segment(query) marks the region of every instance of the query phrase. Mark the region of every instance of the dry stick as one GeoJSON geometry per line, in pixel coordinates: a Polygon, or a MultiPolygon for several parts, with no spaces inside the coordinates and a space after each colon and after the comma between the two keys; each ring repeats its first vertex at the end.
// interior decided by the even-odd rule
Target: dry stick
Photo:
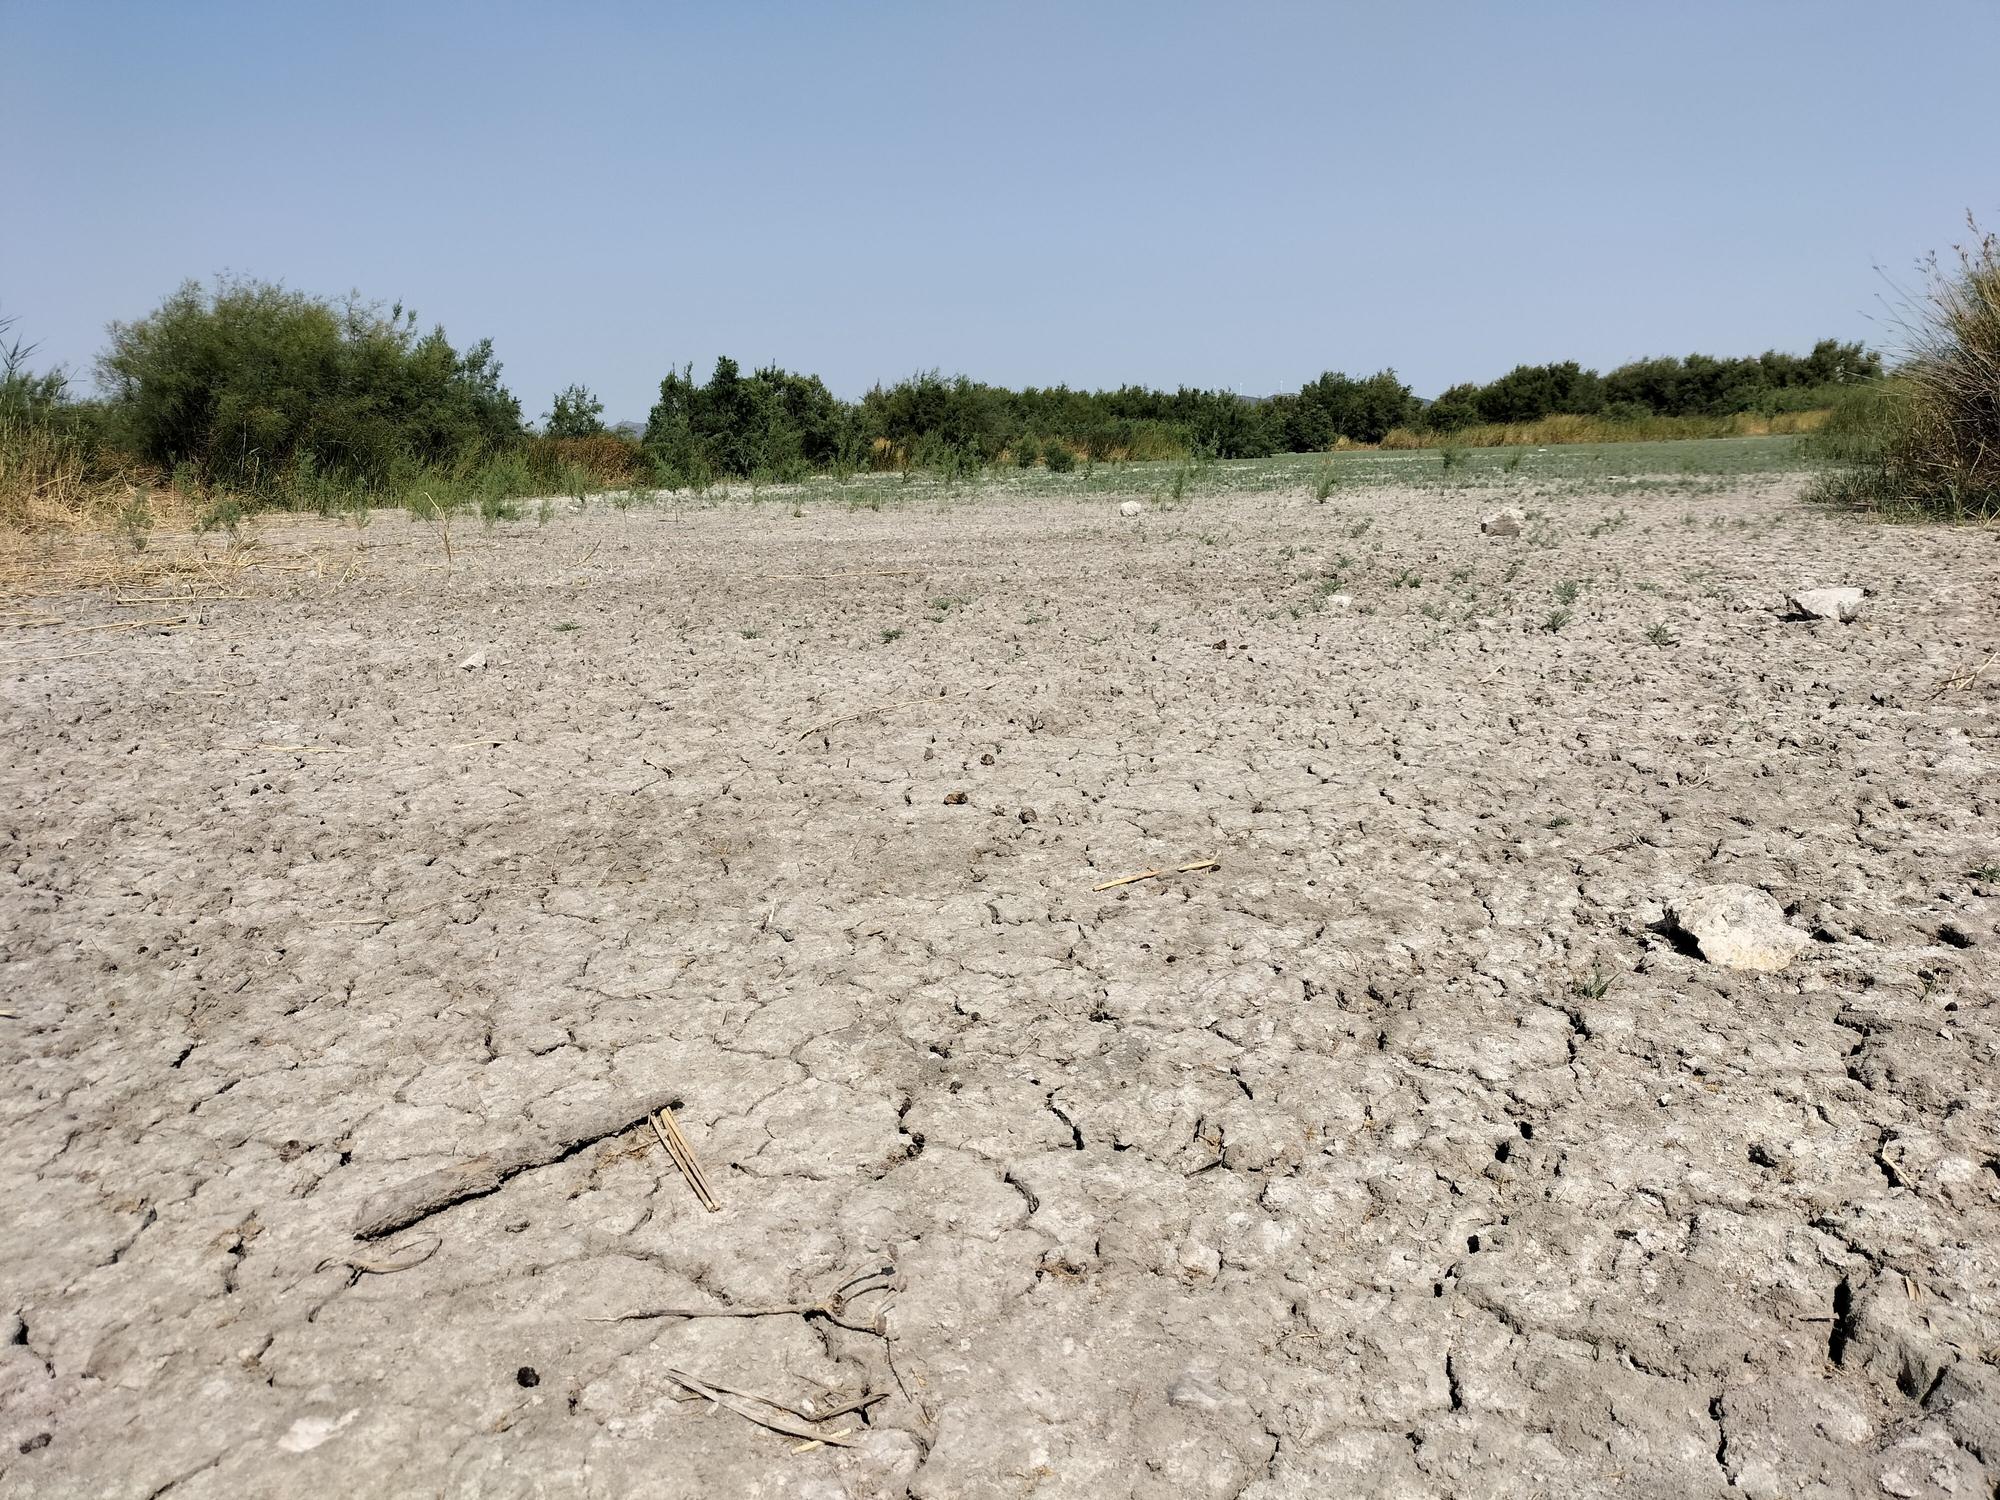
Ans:
{"type": "Polygon", "coordinates": [[[113,601],[119,606],[134,606],[159,604],[226,602],[237,602],[248,601],[252,596],[241,594],[188,594],[124,597],[118,597],[113,601]]]}
{"type": "Polygon", "coordinates": [[[760,1402],[794,1414],[809,1421],[824,1422],[864,1409],[887,1398],[889,1393],[885,1391],[868,1393],[837,1406],[823,1410],[817,1409],[808,1402],[804,1404],[789,1402],[754,1391],[733,1387],[714,1380],[704,1379],[704,1383],[714,1389],[760,1402]]]}
{"type": "Polygon", "coordinates": [[[850,1279],[820,1301],[753,1305],[734,1305],[710,1308],[666,1307],[591,1319],[603,1322],[641,1321],[664,1317],[689,1318],[757,1318],[775,1316],[823,1317],[839,1326],[855,1331],[880,1334],[882,1327],[862,1325],[846,1320],[844,1315],[851,1301],[870,1292],[891,1290],[895,1275],[894,1267],[885,1267],[850,1279]]]}
{"type": "Polygon", "coordinates": [[[656,1115],[650,1117],[654,1131],[663,1146],[708,1212],[719,1212],[721,1206],[712,1193],[704,1173],[679,1128],[670,1107],[663,1105],[656,1115]]]}
{"type": "Polygon", "coordinates": [[[1959,668],[1940,682],[1930,696],[1935,699],[1947,692],[1971,687],[1999,653],[1990,653],[1979,665],[1968,670],[1959,668]]]}
{"type": "Polygon", "coordinates": [[[1095,893],[1153,878],[1157,878],[1169,873],[1186,873],[1210,869],[1219,868],[1219,860],[1210,859],[1177,866],[1171,871],[1164,869],[1151,869],[1098,884],[1091,887],[1095,893]]]}
{"type": "Polygon", "coordinates": [[[743,1398],[680,1370],[669,1369],[662,1373],[691,1392],[733,1412],[756,1424],[786,1435],[836,1446],[854,1446],[841,1435],[823,1435],[804,1422],[794,1419],[781,1404],[766,1402],[771,1414],[760,1412],[750,1401],[764,1401],[759,1397],[743,1398]]]}
{"type": "Polygon", "coordinates": [[[321,1262],[314,1270],[323,1270],[329,1265],[343,1265],[357,1273],[385,1275],[398,1273],[424,1263],[435,1254],[442,1244],[442,1235],[429,1235],[429,1244],[416,1253],[409,1254],[422,1239],[400,1248],[399,1255],[382,1261],[330,1258],[321,1262]]]}
{"type": "Polygon", "coordinates": [[[515,1144],[489,1154],[434,1171],[372,1196],[362,1206],[352,1231],[357,1238],[374,1240],[416,1223],[462,1200],[490,1194],[517,1173],[560,1160],[588,1145],[631,1128],[671,1102],[672,1092],[658,1091],[624,1103],[603,1104],[575,1116],[566,1127],[553,1134],[515,1144]]]}
{"type": "Polygon", "coordinates": [[[851,1435],[854,1429],[844,1428],[828,1436],[795,1445],[792,1450],[796,1454],[801,1454],[815,1450],[830,1443],[835,1443],[851,1435]]]}
{"type": "Polygon", "coordinates": [[[67,633],[86,633],[117,630],[135,630],[153,627],[172,627],[188,624],[189,616],[178,617],[116,622],[96,625],[75,627],[67,633]]]}
{"type": "Polygon", "coordinates": [[[939,700],[925,699],[886,703],[877,705],[838,717],[810,727],[798,736],[802,740],[827,731],[843,724],[896,708],[918,706],[939,700]]]}
{"type": "Polygon", "coordinates": [[[816,581],[831,581],[871,577],[908,577],[923,576],[923,570],[868,570],[854,572],[819,574],[767,574],[750,576],[760,580],[816,581]]]}

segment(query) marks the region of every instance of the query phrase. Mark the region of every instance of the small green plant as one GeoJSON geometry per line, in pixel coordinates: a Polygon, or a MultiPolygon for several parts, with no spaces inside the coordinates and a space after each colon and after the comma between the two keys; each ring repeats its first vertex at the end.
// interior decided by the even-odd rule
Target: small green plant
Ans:
{"type": "Polygon", "coordinates": [[[1406,567],[1401,569],[1389,580],[1392,587],[1416,589],[1422,587],[1422,577],[1416,570],[1406,567]]]}
{"type": "Polygon", "coordinates": [[[1656,646],[1664,648],[1678,644],[1678,639],[1664,622],[1657,622],[1647,631],[1646,639],[1656,646]]]}
{"type": "Polygon", "coordinates": [[[1581,587],[1576,580],[1564,580],[1556,585],[1552,592],[1557,605],[1568,606],[1575,604],[1579,596],[1581,587]]]}
{"type": "Polygon", "coordinates": [[[198,533],[221,530],[233,536],[245,517],[245,506],[241,498],[233,494],[212,495],[208,503],[198,514],[195,520],[195,528],[198,533]]]}
{"type": "Polygon", "coordinates": [[[544,496],[539,502],[536,513],[536,522],[538,526],[545,526],[553,519],[554,513],[553,499],[544,496]]]}
{"type": "Polygon", "coordinates": [[[1455,444],[1449,443],[1439,449],[1442,472],[1451,473],[1462,469],[1467,464],[1467,453],[1465,449],[1455,444]]]}
{"type": "Polygon", "coordinates": [[[1541,628],[1545,633],[1553,634],[1558,632],[1573,619],[1572,612],[1566,608],[1557,608],[1550,611],[1543,620],[1541,628]]]}
{"type": "Polygon", "coordinates": [[[1337,487],[1338,479],[1336,471],[1330,460],[1323,460],[1317,468],[1313,489],[1314,500],[1318,503],[1325,503],[1337,487]]]}
{"type": "Polygon", "coordinates": [[[153,518],[147,494],[143,489],[135,489],[132,495],[117,513],[116,526],[119,535],[135,553],[146,549],[153,518]]]}
{"type": "Polygon", "coordinates": [[[1067,445],[1051,439],[1044,447],[1042,455],[1044,465],[1051,473],[1064,474],[1071,472],[1075,467],[1077,461],[1074,453],[1067,445]]]}
{"type": "Polygon", "coordinates": [[[1968,879],[1990,884],[2000,884],[2000,863],[1990,863],[1975,868],[1966,873],[1968,879]]]}
{"type": "Polygon", "coordinates": [[[1505,461],[1503,466],[1506,472],[1511,473],[1518,472],[1522,464],[1525,454],[1525,450],[1516,448],[1505,461]]]}
{"type": "Polygon", "coordinates": [[[881,630],[880,635],[882,643],[887,644],[892,643],[901,638],[905,632],[901,627],[889,627],[881,630]]]}
{"type": "Polygon", "coordinates": [[[1617,974],[1599,964],[1594,963],[1588,973],[1572,975],[1571,993],[1580,999],[1601,1000],[1608,994],[1617,981],[1617,974]]]}
{"type": "Polygon", "coordinates": [[[578,622],[567,620],[556,623],[553,628],[560,633],[567,633],[577,631],[580,627],[578,622]]]}
{"type": "Polygon", "coordinates": [[[740,628],[740,637],[746,640],[752,640],[760,638],[763,633],[760,628],[752,627],[740,628]]]}

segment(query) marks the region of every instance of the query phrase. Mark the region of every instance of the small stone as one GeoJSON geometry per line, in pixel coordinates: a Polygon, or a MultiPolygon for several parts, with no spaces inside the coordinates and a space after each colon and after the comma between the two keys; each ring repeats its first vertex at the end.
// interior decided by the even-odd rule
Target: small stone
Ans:
{"type": "Polygon", "coordinates": [[[945,795],[943,799],[944,804],[954,806],[967,804],[970,795],[964,791],[955,791],[945,795]]]}
{"type": "Polygon", "coordinates": [[[1506,507],[1483,516],[1481,523],[1481,532],[1487,535],[1509,537],[1519,535],[1525,520],[1524,512],[1514,507],[1506,507]]]}
{"type": "Polygon", "coordinates": [[[516,1377],[517,1384],[523,1388],[533,1388],[539,1385],[540,1379],[538,1372],[531,1366],[524,1365],[517,1370],[516,1377]]]}
{"type": "Polygon", "coordinates": [[[1220,1272],[1221,1260],[1218,1250],[1197,1239],[1189,1238],[1181,1243],[1177,1251],[1177,1259],[1183,1270],[1191,1275],[1212,1278],[1220,1272]]]}
{"type": "Polygon", "coordinates": [[[1866,592],[1859,587],[1833,587],[1806,590],[1787,596],[1787,603],[1794,614],[1807,617],[1848,622],[1858,617],[1866,592]]]}
{"type": "Polygon", "coordinates": [[[482,651],[476,651],[460,662],[457,667],[461,670],[470,671],[484,670],[487,662],[486,652],[482,651]]]}
{"type": "Polygon", "coordinates": [[[1337,593],[1327,597],[1326,604],[1329,609],[1337,611],[1342,611],[1352,608],[1354,601],[1353,595],[1345,593],[1337,593]]]}
{"type": "Polygon", "coordinates": [[[1030,807],[1023,807],[1018,814],[1018,819],[1024,825],[1030,825],[1035,823],[1040,819],[1037,811],[1030,807]]]}
{"type": "Polygon", "coordinates": [[[1208,1412],[1219,1411],[1229,1404],[1229,1397],[1213,1371],[1192,1367],[1183,1372],[1169,1387],[1167,1397],[1170,1406],[1184,1409],[1208,1412]]]}
{"type": "Polygon", "coordinates": [[[1120,505],[1119,512],[1124,518],[1133,518],[1143,514],[1144,506],[1136,500],[1127,500],[1120,505]]]}
{"type": "Polygon", "coordinates": [[[1809,941],[1807,934],[1786,922],[1783,911],[1770,895],[1747,885],[1725,884],[1700,888],[1674,901],[1668,911],[1669,921],[1695,943],[1703,958],[1722,967],[1772,973],[1785,967],[1809,941]]]}

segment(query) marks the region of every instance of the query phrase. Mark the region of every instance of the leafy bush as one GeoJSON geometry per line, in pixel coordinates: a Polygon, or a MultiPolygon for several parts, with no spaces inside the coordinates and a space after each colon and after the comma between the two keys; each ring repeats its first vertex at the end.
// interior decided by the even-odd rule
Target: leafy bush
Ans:
{"type": "Polygon", "coordinates": [[[1062,443],[1052,439],[1044,447],[1042,453],[1043,462],[1051,473],[1067,473],[1075,469],[1076,457],[1072,450],[1062,443]]]}
{"type": "Polygon", "coordinates": [[[210,292],[188,281],[144,319],[111,325],[110,346],[97,367],[121,434],[138,456],[169,470],[186,464],[206,484],[268,491],[308,460],[313,471],[375,487],[419,467],[480,461],[519,439],[520,406],[502,385],[489,340],[458,352],[439,327],[419,336],[414,312],[351,300],[339,305],[257,280],[223,280],[210,292]]]}
{"type": "Polygon", "coordinates": [[[1933,257],[1924,264],[1924,288],[1904,319],[1912,337],[1907,356],[1891,379],[1853,392],[1837,406],[1811,447],[1829,466],[1816,489],[1820,497],[1892,512],[1955,519],[2000,515],[2000,239],[1973,228],[1973,242],[1955,250],[1955,265],[1933,257]]]}
{"type": "Polygon", "coordinates": [[[689,366],[668,374],[651,411],[642,444],[673,481],[702,488],[711,477],[800,474],[812,468],[826,468],[856,452],[852,417],[816,376],[797,375],[772,366],[744,378],[735,360],[722,356],[706,384],[696,385],[689,366]]]}

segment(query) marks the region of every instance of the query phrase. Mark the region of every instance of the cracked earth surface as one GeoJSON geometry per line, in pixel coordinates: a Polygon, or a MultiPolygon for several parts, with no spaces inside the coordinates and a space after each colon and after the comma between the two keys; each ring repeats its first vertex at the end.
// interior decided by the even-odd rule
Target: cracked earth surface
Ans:
{"type": "MultiPolygon", "coordinates": [[[[1966,675],[2000,644],[2000,550],[1991,531],[1874,528],[1809,510],[1786,479],[1715,495],[1532,496],[1526,537],[1480,536],[1493,495],[1410,491],[1219,498],[1125,522],[1110,505],[1024,500],[855,511],[767,504],[607,512],[457,535],[448,575],[432,533],[401,518],[263,532],[359,561],[348,581],[293,575],[202,610],[200,624],[0,675],[0,916],[10,1017],[0,1021],[0,1496],[796,1496],[1991,1496],[2000,1477],[2000,809],[1994,755],[2000,671],[1966,675]],[[1762,886],[1815,941],[1777,975],[1712,968],[1655,927],[1690,884],[1762,886]],[[798,1401],[879,1393],[842,1448],[809,1449],[688,1394],[667,1371],[798,1401]],[[440,1169],[542,1143],[545,1160],[378,1240],[353,1236],[365,1204],[440,1169]],[[810,1302],[883,1265],[897,1276],[848,1315],[629,1319],[646,1309],[810,1302]],[[639,1120],[669,1096],[723,1206],[705,1214],[639,1120]],[[1855,625],[1783,619],[1785,589],[1854,581],[1879,591],[1855,625]],[[1220,866],[1093,892],[1113,876],[1210,859],[1220,866]],[[1541,628],[1565,580],[1575,618],[1541,628]]],[[[79,624],[130,617],[106,596],[55,601],[79,624]]]]}

